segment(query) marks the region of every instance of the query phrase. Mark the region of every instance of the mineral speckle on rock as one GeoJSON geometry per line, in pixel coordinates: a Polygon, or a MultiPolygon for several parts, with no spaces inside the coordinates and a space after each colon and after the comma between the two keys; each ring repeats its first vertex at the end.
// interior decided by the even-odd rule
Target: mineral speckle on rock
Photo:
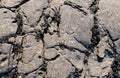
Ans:
{"type": "Polygon", "coordinates": [[[0,78],[120,78],[120,20],[120,0],[0,0],[0,78]]]}

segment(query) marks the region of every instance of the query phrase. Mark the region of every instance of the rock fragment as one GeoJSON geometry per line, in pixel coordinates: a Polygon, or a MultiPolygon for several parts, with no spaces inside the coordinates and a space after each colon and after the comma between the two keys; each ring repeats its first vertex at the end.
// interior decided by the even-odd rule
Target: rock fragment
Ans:
{"type": "Polygon", "coordinates": [[[14,34],[16,34],[17,28],[17,26],[18,28],[17,23],[13,23],[14,20],[16,16],[15,13],[14,13],[7,9],[3,8],[1,8],[0,11],[0,37],[7,36],[14,34]]]}

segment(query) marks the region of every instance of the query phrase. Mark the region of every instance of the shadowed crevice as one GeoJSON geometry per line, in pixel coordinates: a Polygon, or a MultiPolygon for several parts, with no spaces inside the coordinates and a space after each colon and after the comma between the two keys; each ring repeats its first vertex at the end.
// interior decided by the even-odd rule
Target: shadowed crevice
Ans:
{"type": "Polygon", "coordinates": [[[82,6],[78,5],[77,4],[70,1],[65,1],[64,4],[65,5],[71,6],[72,8],[76,9],[81,12],[85,15],[87,15],[87,12],[84,11],[82,6]]]}

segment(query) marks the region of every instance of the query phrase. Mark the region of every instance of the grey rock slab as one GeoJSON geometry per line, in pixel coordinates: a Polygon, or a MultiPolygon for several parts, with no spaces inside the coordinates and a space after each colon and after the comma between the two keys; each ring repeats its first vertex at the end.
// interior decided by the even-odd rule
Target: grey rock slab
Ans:
{"type": "Polygon", "coordinates": [[[39,68],[41,66],[39,65],[43,65],[42,64],[41,60],[42,61],[41,59],[37,60],[33,60],[30,62],[29,63],[25,63],[19,62],[18,67],[18,72],[21,73],[25,73],[23,74],[28,73],[29,73],[39,68]]]}
{"type": "Polygon", "coordinates": [[[9,54],[11,52],[12,46],[11,44],[3,43],[5,44],[1,44],[0,47],[0,52],[5,54],[9,54]]]}
{"type": "Polygon", "coordinates": [[[53,7],[57,7],[58,8],[62,5],[64,5],[64,2],[69,1],[76,4],[76,5],[83,6],[81,7],[86,8],[86,11],[90,5],[93,1],[94,0],[52,0],[50,4],[52,8],[53,7]]]}
{"type": "Polygon", "coordinates": [[[40,17],[42,13],[43,9],[43,8],[47,7],[47,3],[48,5],[47,0],[32,0],[28,1],[28,2],[24,4],[20,7],[21,9],[20,8],[21,12],[20,12],[23,16],[23,13],[26,17],[27,18],[23,19],[25,25],[26,24],[32,26],[36,25],[36,24],[40,17]]]}
{"type": "Polygon", "coordinates": [[[116,46],[117,52],[120,53],[120,39],[115,42],[116,46]]]}
{"type": "Polygon", "coordinates": [[[68,60],[71,61],[71,62],[77,69],[82,70],[84,67],[84,63],[83,63],[85,55],[84,53],[80,53],[79,51],[75,51],[75,52],[67,50],[68,49],[64,49],[64,50],[60,52],[62,56],[63,57],[68,60]]]}
{"type": "Polygon", "coordinates": [[[55,8],[58,8],[62,5],[64,4],[65,0],[52,0],[50,4],[51,7],[53,8],[57,7],[55,8]]]}
{"type": "Polygon", "coordinates": [[[26,37],[26,42],[22,45],[24,46],[23,53],[23,59],[22,57],[23,62],[27,62],[26,63],[33,59],[34,59],[35,54],[36,55],[40,55],[41,57],[43,50],[43,45],[42,41],[38,42],[36,41],[35,36],[29,35],[26,37]]]}
{"type": "Polygon", "coordinates": [[[17,30],[17,26],[18,28],[17,23],[12,23],[12,20],[13,22],[15,17],[16,17],[15,13],[14,13],[7,9],[3,8],[1,8],[0,11],[0,37],[5,36],[12,34],[15,34],[17,30]]]}
{"type": "Polygon", "coordinates": [[[22,1],[26,1],[24,0],[1,0],[2,5],[6,6],[7,7],[13,7],[19,5],[22,1]]]}
{"type": "Polygon", "coordinates": [[[98,62],[97,59],[97,55],[96,57],[94,53],[92,56],[91,54],[88,60],[89,74],[89,76],[100,76],[101,77],[105,75],[108,75],[111,70],[111,66],[113,62],[114,58],[107,58],[109,57],[103,58],[105,59],[101,62],[98,62]]]}
{"type": "Polygon", "coordinates": [[[89,76],[100,76],[101,74],[102,69],[101,68],[99,62],[98,62],[94,59],[97,57],[93,56],[94,57],[91,56],[88,60],[89,73],[89,76]],[[96,70],[97,70],[97,71],[96,72],[96,70]]]}
{"type": "MultiPolygon", "coordinates": [[[[28,25],[23,25],[23,32],[28,33],[34,31],[34,27],[32,27],[28,25]]],[[[25,22],[25,21],[24,20],[24,22],[25,22]]]]}
{"type": "Polygon", "coordinates": [[[14,43],[15,39],[15,37],[10,37],[12,38],[9,38],[8,42],[10,42],[14,43]]]}
{"type": "Polygon", "coordinates": [[[23,36],[17,36],[15,39],[15,43],[18,44],[22,44],[22,42],[23,36]]]}
{"type": "Polygon", "coordinates": [[[101,39],[101,40],[97,46],[97,49],[96,47],[94,51],[95,53],[95,54],[102,58],[104,58],[106,50],[110,50],[110,47],[108,43],[107,44],[108,39],[110,41],[108,37],[106,36],[102,38],[101,39]]]}
{"type": "Polygon", "coordinates": [[[111,35],[114,39],[116,38],[120,38],[120,33],[119,35],[120,31],[120,17],[119,19],[120,14],[120,10],[119,6],[120,8],[119,2],[120,0],[100,0],[99,5],[99,9],[97,13],[100,25],[101,25],[107,28],[109,31],[111,35]]]}
{"type": "Polygon", "coordinates": [[[50,47],[55,45],[59,43],[60,41],[60,37],[59,39],[58,35],[53,35],[45,34],[44,38],[45,46],[46,47],[50,47]]]}
{"type": "MultiPolygon", "coordinates": [[[[59,41],[59,43],[62,43],[69,47],[73,48],[73,50],[77,50],[82,52],[87,50],[87,49],[83,44],[79,42],[78,41],[77,39],[79,38],[76,39],[74,36],[67,33],[64,33],[61,37],[59,41]]],[[[86,44],[83,40],[83,43],[85,43],[86,46],[89,46],[89,44],[86,44]]],[[[82,42],[82,40],[80,41],[82,42]]],[[[71,29],[71,31],[72,31],[72,30],[71,29]]],[[[87,41],[86,40],[86,42],[87,42],[87,41]]]]}
{"type": "Polygon", "coordinates": [[[2,72],[7,71],[8,65],[9,64],[8,55],[6,54],[0,54],[0,72],[2,72]]]}
{"type": "Polygon", "coordinates": [[[54,58],[58,55],[58,51],[54,48],[50,48],[52,49],[45,49],[45,53],[44,54],[45,56],[44,57],[49,60],[50,59],[54,58]]]}
{"type": "Polygon", "coordinates": [[[69,72],[72,72],[74,71],[74,67],[72,67],[72,66],[69,62],[64,59],[65,58],[59,57],[61,58],[57,58],[56,60],[49,62],[48,61],[47,68],[47,73],[46,78],[64,78],[69,77],[67,76],[71,73],[69,72]]]}
{"type": "Polygon", "coordinates": [[[84,45],[89,46],[90,42],[91,42],[91,38],[92,34],[90,30],[92,28],[93,24],[93,16],[91,14],[86,16],[84,15],[80,12],[79,12],[72,8],[66,5],[61,7],[61,12],[60,10],[61,14],[61,18],[60,29],[60,34],[62,39],[63,37],[63,42],[73,43],[74,45],[77,44],[75,45],[79,44],[81,47],[79,48],[83,49],[81,48],[85,49],[81,46],[84,46],[80,43],[84,43],[84,45]],[[78,40],[75,40],[76,39],[78,40]],[[80,42],[77,42],[78,41],[80,42]]]}
{"type": "Polygon", "coordinates": [[[35,74],[36,73],[31,73],[26,76],[23,78],[43,78],[43,76],[35,74]]]}
{"type": "Polygon", "coordinates": [[[32,71],[38,68],[39,68],[39,65],[40,67],[43,63],[43,62],[42,58],[38,58],[42,56],[43,49],[43,45],[42,41],[37,42],[35,38],[36,37],[32,35],[28,35],[28,37],[27,35],[24,41],[23,48],[24,46],[23,53],[22,60],[18,65],[18,71],[21,73],[27,73],[32,71]]]}

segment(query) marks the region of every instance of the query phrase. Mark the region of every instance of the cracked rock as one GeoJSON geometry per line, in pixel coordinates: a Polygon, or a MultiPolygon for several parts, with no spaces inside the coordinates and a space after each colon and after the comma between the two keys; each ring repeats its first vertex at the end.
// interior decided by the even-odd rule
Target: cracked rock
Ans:
{"type": "Polygon", "coordinates": [[[79,44],[81,47],[79,47],[80,49],[85,48],[80,44],[83,43],[85,44],[83,45],[89,46],[91,39],[90,41],[92,33],[91,32],[89,29],[91,29],[93,24],[92,15],[86,16],[85,16],[80,12],[78,12],[74,9],[73,9],[70,7],[66,5],[64,6],[62,6],[61,9],[61,20],[60,29],[61,37],[63,37],[63,42],[65,41],[69,43],[73,43],[77,45],[79,44]],[[82,42],[80,43],[74,43],[76,41],[74,40],[72,42],[72,39],[74,39],[75,38],[80,42],[82,42]],[[71,38],[68,37],[72,37],[72,38],[71,40],[71,38]],[[66,36],[67,35],[69,36],[66,36]]]}
{"type": "Polygon", "coordinates": [[[119,7],[118,9],[119,5],[119,0],[113,1],[109,0],[105,1],[104,0],[100,0],[99,7],[100,9],[97,14],[98,14],[98,17],[100,21],[100,24],[104,26],[108,29],[110,33],[113,38],[113,39],[120,38],[120,34],[118,33],[120,33],[119,26],[120,20],[119,22],[120,17],[119,19],[120,13],[119,9],[120,9],[119,7]]]}
{"type": "Polygon", "coordinates": [[[120,30],[119,28],[120,22],[119,18],[120,14],[120,0],[0,0],[0,78],[120,78],[120,30]]]}
{"type": "Polygon", "coordinates": [[[58,36],[59,35],[53,35],[45,34],[44,40],[45,42],[45,47],[49,47],[57,44],[61,41],[60,40],[58,36]]]}
{"type": "Polygon", "coordinates": [[[52,59],[59,55],[57,50],[53,48],[54,49],[45,49],[45,58],[48,59],[52,59]]]}
{"type": "Polygon", "coordinates": [[[19,9],[23,12],[21,14],[25,15],[24,24],[27,24],[28,26],[32,26],[36,25],[39,20],[41,15],[42,15],[43,8],[47,7],[47,3],[48,5],[47,0],[40,0],[42,1],[38,0],[31,0],[21,6],[21,9],[19,9]]]}
{"type": "Polygon", "coordinates": [[[71,62],[77,69],[82,70],[84,67],[83,61],[84,61],[85,54],[83,53],[78,52],[80,51],[75,51],[75,52],[67,50],[66,48],[65,50],[61,51],[61,55],[66,59],[70,59],[68,60],[71,61],[71,62]]]}
{"type": "Polygon", "coordinates": [[[6,54],[7,54],[11,51],[12,47],[11,44],[10,44],[4,43],[6,44],[1,44],[0,47],[0,52],[6,54]]]}

